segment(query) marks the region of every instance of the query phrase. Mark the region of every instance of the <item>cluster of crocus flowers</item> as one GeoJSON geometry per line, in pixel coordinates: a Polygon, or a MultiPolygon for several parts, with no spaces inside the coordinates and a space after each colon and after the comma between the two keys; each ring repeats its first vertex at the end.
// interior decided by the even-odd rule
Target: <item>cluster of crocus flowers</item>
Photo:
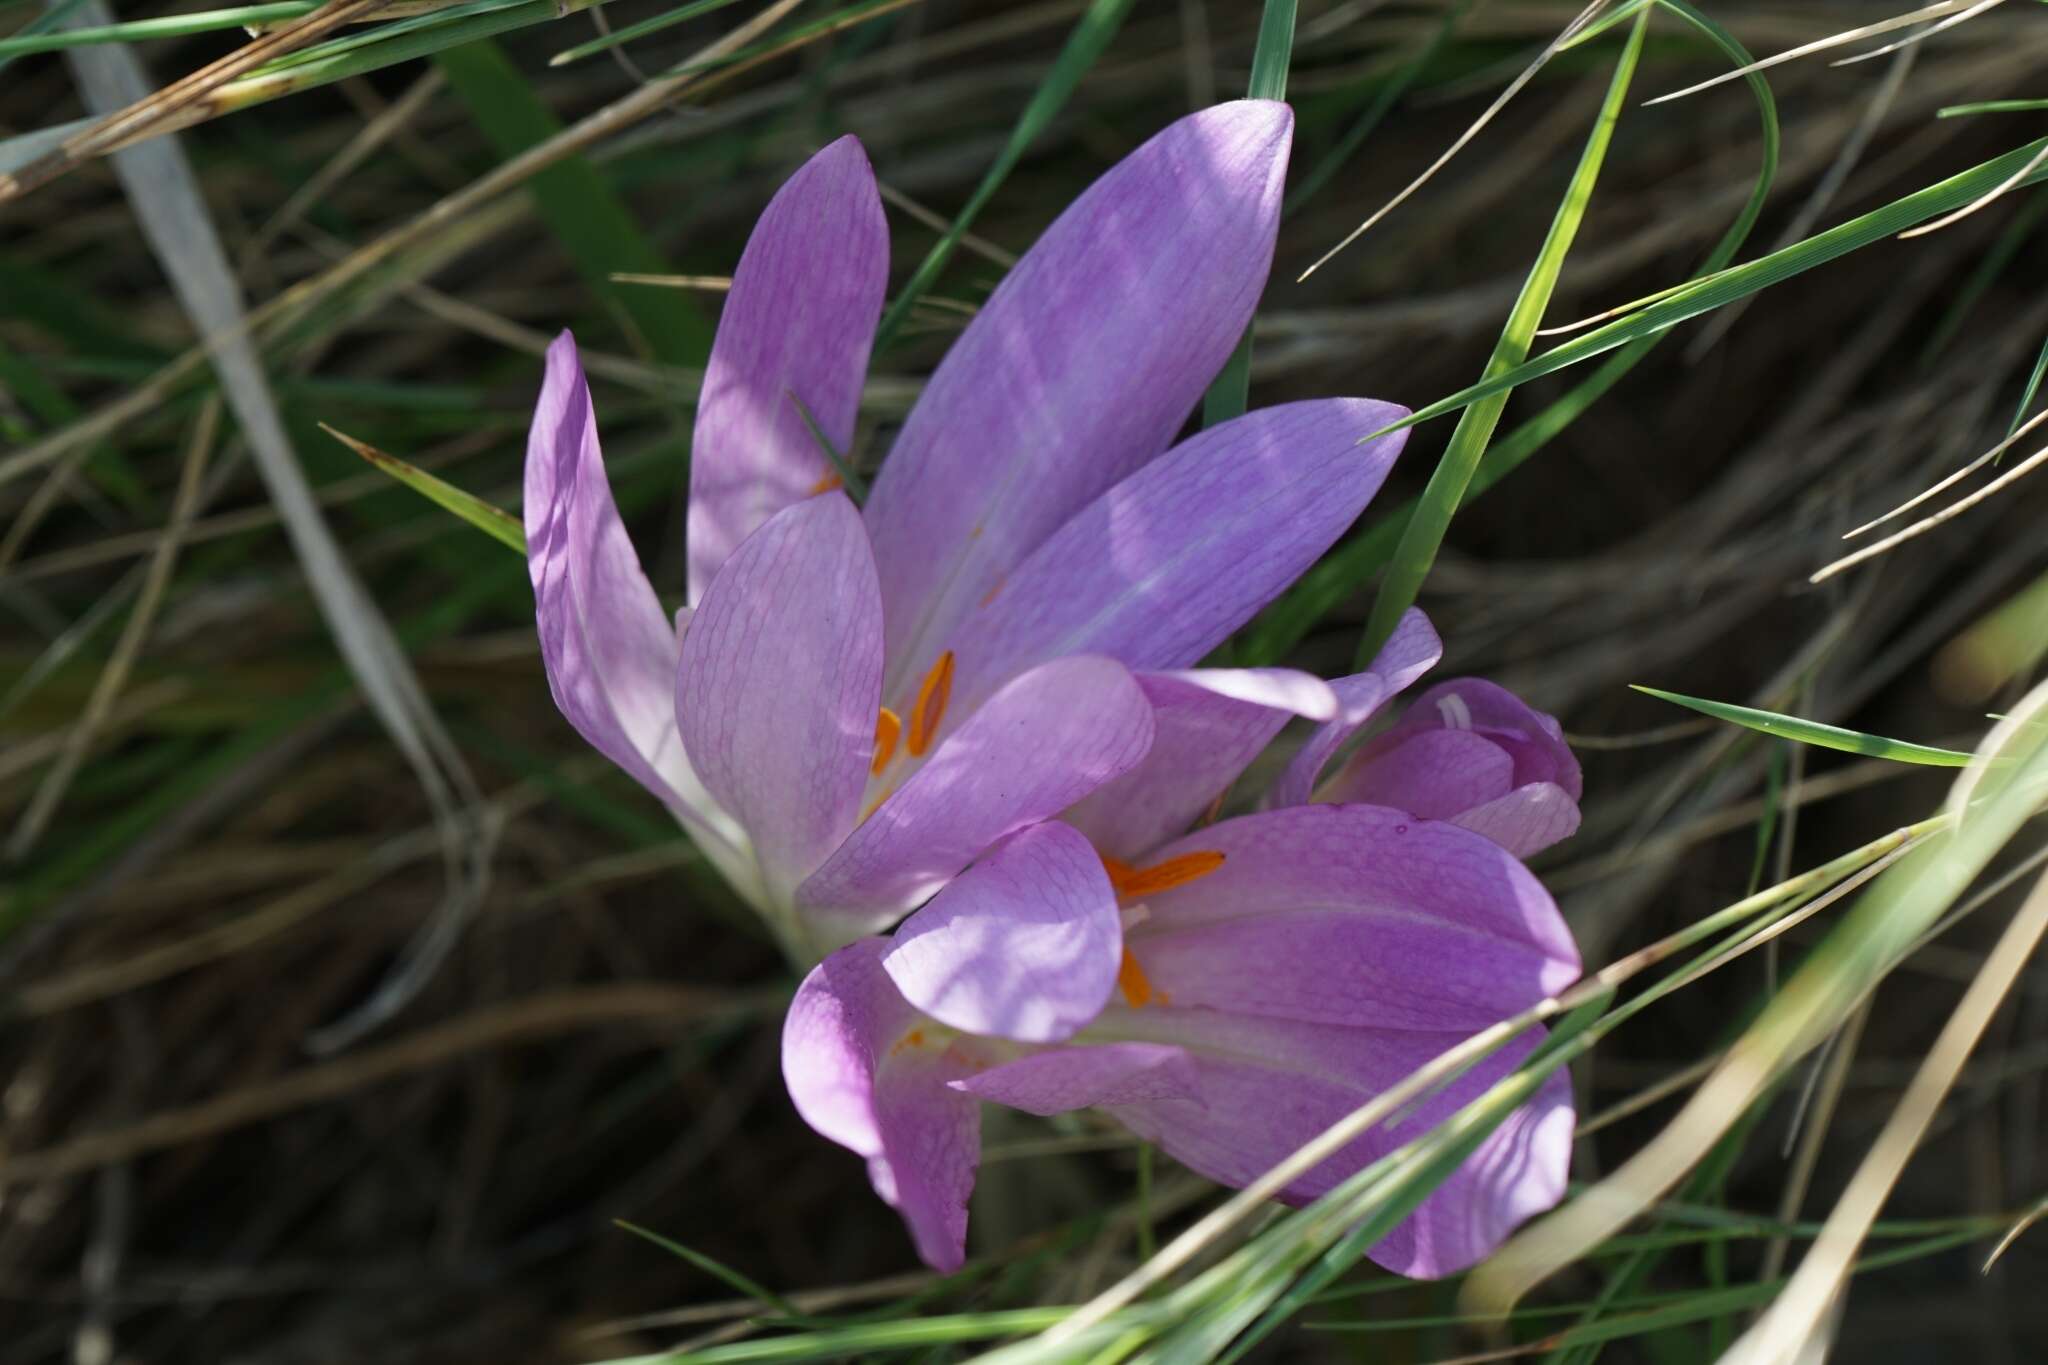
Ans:
{"type": "MultiPolygon", "coordinates": [[[[785,1077],[806,1120],[859,1154],[933,1266],[960,1263],[982,1098],[1041,1113],[1099,1107],[1198,1170],[1239,1185],[1423,1059],[1571,979],[1577,963],[1556,908],[1515,857],[1576,823],[1577,771],[1551,724],[1488,684],[1448,684],[1325,776],[1322,769],[1440,652],[1427,623],[1413,613],[1367,673],[1329,684],[1292,670],[1202,670],[1196,664],[1313,563],[1355,519],[1382,482],[1404,434],[1363,442],[1406,411],[1371,399],[1331,399],[1262,409],[1172,442],[1249,319],[1272,257],[1292,121],[1284,104],[1246,100],[1180,119],[1132,153],[1069,207],[1001,283],[943,360],[899,432],[863,509],[841,483],[887,272],[887,238],[872,170],[852,137],[816,154],[770,201],[735,271],[699,401],[692,451],[686,603],[671,621],[639,564],[611,498],[584,374],[566,333],[551,349],[528,455],[525,517],[544,659],[557,704],[584,736],[662,800],[809,974],[785,1026],[785,1077]],[[1195,828],[1284,725],[1297,716],[1318,727],[1254,814],[1195,828]]],[[[1386,1263],[1423,1275],[1462,1266],[1560,1194],[1572,1115],[1560,1083],[1531,1103],[1380,1249],[1386,1263]]],[[[1393,1139],[1370,1136],[1286,1193],[1307,1199],[1393,1139]]],[[[1451,1104],[1517,1056],[1511,1052],[1431,1101],[1451,1104]]]]}

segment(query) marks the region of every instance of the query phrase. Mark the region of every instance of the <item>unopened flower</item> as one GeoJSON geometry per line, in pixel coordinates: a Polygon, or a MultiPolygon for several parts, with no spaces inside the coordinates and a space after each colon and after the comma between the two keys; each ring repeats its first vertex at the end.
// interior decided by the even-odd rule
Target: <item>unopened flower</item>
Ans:
{"type": "MultiPolygon", "coordinates": [[[[1319,700],[1299,675],[1188,674],[1147,683],[1157,730],[1147,757],[1055,823],[1019,832],[965,872],[889,939],[863,938],[821,962],[801,987],[784,1028],[784,1074],[798,1108],[817,1131],[866,1158],[874,1188],[903,1215],[923,1259],[942,1270],[961,1263],[983,1099],[1042,1115],[1095,1107],[1195,1170],[1229,1185],[1246,1185],[1323,1130],[1459,1041],[1565,988],[1580,972],[1572,937],[1544,887],[1499,841],[1415,809],[1465,815],[1498,800],[1492,779],[1451,791],[1438,768],[1403,739],[1365,764],[1378,804],[1288,804],[1204,826],[1195,823],[1294,712],[1329,717],[1274,787],[1277,801],[1314,790],[1322,766],[1369,715],[1435,663],[1441,647],[1424,617],[1411,611],[1372,666],[1319,700]],[[1020,879],[1065,885],[1073,912],[1058,921],[1019,915],[1008,888],[1020,879]],[[1085,911],[1107,892],[1122,913],[1108,922],[1085,911]]],[[[1382,1265],[1415,1276],[1446,1275],[1473,1263],[1563,1194],[1574,1122],[1568,1080],[1556,1074],[1371,1253],[1382,1265]]],[[[1285,1188],[1282,1199],[1304,1203],[1446,1117],[1503,1077],[1541,1041],[1526,1034],[1396,1120],[1371,1131],[1285,1188]]],[[[1463,719],[1510,730],[1501,747],[1527,746],[1530,771],[1577,794],[1577,771],[1560,742],[1546,769],[1517,725],[1547,721],[1517,704],[1463,719]]],[[[1389,734],[1428,729],[1420,717],[1389,734]]]]}
{"type": "MultiPolygon", "coordinates": [[[[567,334],[552,346],[528,453],[525,519],[544,659],[557,704],[583,736],[658,796],[800,961],[896,922],[998,843],[1068,808],[1139,764],[1153,740],[1152,671],[1186,669],[1291,582],[1345,530],[1379,486],[1404,437],[1356,443],[1406,414],[1391,404],[1342,398],[1259,410],[1167,448],[1247,323],[1270,264],[1292,119],[1284,104],[1246,100],[1183,118],[1140,147],[1081,196],[1006,277],[946,356],[897,436],[863,513],[847,497],[820,440],[847,450],[887,273],[887,238],[872,172],[857,141],[844,137],[808,162],[769,203],[735,271],[699,401],[692,453],[686,606],[672,624],[640,566],[612,502],[583,371],[567,334]]],[[[1059,918],[1072,906],[1051,874],[1007,888],[1014,915],[1059,918]]],[[[1098,866],[1093,871],[1097,917],[1116,914],[1098,866]]]]}

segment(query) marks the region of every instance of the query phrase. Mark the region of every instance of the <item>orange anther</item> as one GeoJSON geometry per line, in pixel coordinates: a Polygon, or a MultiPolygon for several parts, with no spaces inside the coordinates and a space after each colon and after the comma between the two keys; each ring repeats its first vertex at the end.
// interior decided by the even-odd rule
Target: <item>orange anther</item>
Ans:
{"type": "Polygon", "coordinates": [[[839,489],[844,486],[844,480],[842,476],[835,472],[826,475],[817,481],[808,492],[811,497],[839,489]]]}
{"type": "Polygon", "coordinates": [[[881,707],[878,713],[874,741],[874,754],[871,766],[871,774],[878,776],[893,758],[902,726],[900,719],[891,708],[881,707]]]}
{"type": "Polygon", "coordinates": [[[955,659],[953,651],[949,650],[941,654],[922,682],[910,718],[907,742],[909,755],[920,758],[930,745],[942,723],[950,695],[955,659]]]}
{"type": "Polygon", "coordinates": [[[1155,990],[1135,956],[1126,948],[1123,953],[1117,979],[1118,986],[1127,1004],[1134,1008],[1141,1008],[1149,1003],[1170,1004],[1166,993],[1155,990]]]}
{"type": "Polygon", "coordinates": [[[920,1048],[925,1042],[925,1036],[921,1028],[913,1028],[896,1042],[890,1049],[890,1055],[894,1056],[904,1051],[920,1048]]]}
{"type": "Polygon", "coordinates": [[[1184,885],[1213,873],[1224,865],[1226,857],[1221,851],[1199,850],[1176,856],[1146,869],[1135,869],[1119,860],[1105,856],[1102,860],[1114,891],[1120,900],[1140,899],[1184,885]]]}

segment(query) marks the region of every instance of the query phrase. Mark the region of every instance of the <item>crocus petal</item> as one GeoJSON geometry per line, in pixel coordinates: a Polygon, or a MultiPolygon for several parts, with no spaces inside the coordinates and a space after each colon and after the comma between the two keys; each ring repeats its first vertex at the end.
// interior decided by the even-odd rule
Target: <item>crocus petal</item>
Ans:
{"type": "Polygon", "coordinates": [[[955,698],[968,704],[1032,664],[1078,652],[1104,653],[1138,669],[1177,669],[1192,665],[1300,575],[1343,533],[1377,490],[1405,440],[1405,430],[1361,446],[1358,439],[1407,415],[1405,409],[1368,399],[1329,399],[1265,408],[1209,428],[1111,488],[1041,544],[955,636],[955,698]]]}
{"type": "Polygon", "coordinates": [[[1417,696],[1388,738],[1422,729],[1456,729],[1486,736],[1509,754],[1514,762],[1514,785],[1547,782],[1559,785],[1574,802],[1583,794],[1581,769],[1555,718],[1533,708],[1505,688],[1480,678],[1459,678],[1438,684],[1417,696]]]}
{"type": "Polygon", "coordinates": [[[1292,124],[1291,110],[1277,102],[1241,101],[1210,108],[1177,121],[1133,152],[1074,201],[1006,277],[948,353],[897,438],[865,508],[882,576],[889,634],[889,696],[911,688],[962,618],[1046,537],[1091,500],[1166,447],[1248,323],[1271,264],[1292,124]]]}
{"type": "Polygon", "coordinates": [[[1452,819],[1466,811],[1507,794],[1514,787],[1514,761],[1505,750],[1482,735],[1462,730],[1423,730],[1403,735],[1397,744],[1377,752],[1370,763],[1348,764],[1316,793],[1319,800],[1393,807],[1426,819],[1452,819]]]}
{"type": "Polygon", "coordinates": [[[542,389],[531,429],[525,468],[524,520],[544,665],[557,706],[585,739],[660,798],[701,835],[723,842],[706,824],[705,805],[677,733],[672,698],[678,649],[676,631],[657,599],[619,517],[605,473],[591,401],[572,335],[565,331],[549,346],[542,389]]]}
{"type": "Polygon", "coordinates": [[[838,452],[850,449],[862,383],[886,284],[888,234],[872,170],[858,139],[846,135],[816,154],[785,183],[760,215],[734,273],[703,380],[692,439],[687,533],[689,602],[698,603],[731,551],[774,513],[821,490],[835,472],[803,418],[802,403],[838,452]]]}
{"type": "Polygon", "coordinates": [[[1082,1108],[1140,1104],[1153,1101],[1180,1100],[1199,1106],[1195,1068],[1184,1049],[1171,1045],[1133,1042],[1055,1048],[1037,1052],[951,1082],[955,1090],[1043,1117],[1082,1108]]]}
{"type": "Polygon", "coordinates": [[[871,938],[848,945],[815,966],[800,987],[785,1019],[782,1053],[784,1078],[798,1112],[818,1133],[866,1158],[875,1191],[902,1214],[924,1262],[941,1271],[957,1269],[964,1259],[967,1207],[979,1158],[979,1107],[975,1100],[948,1085],[975,1065],[935,1029],[922,1028],[916,1012],[898,993],[881,964],[886,942],[871,938]]]}
{"type": "Polygon", "coordinates": [[[1337,718],[1317,728],[1277,780],[1267,798],[1268,806],[1302,805],[1309,800],[1327,762],[1394,697],[1440,661],[1442,642],[1421,610],[1411,608],[1403,615],[1366,671],[1331,683],[1339,698],[1340,710],[1337,718]]]}
{"type": "Polygon", "coordinates": [[[1151,742],[1154,725],[1150,704],[1127,670],[1112,660],[1081,655],[1048,663],[1020,677],[987,701],[939,745],[902,787],[882,802],[798,892],[798,903],[819,926],[834,925],[849,936],[885,925],[941,888],[999,838],[1051,817],[1137,764],[1151,742]]]}
{"type": "Polygon", "coordinates": [[[1580,806],[1563,787],[1551,782],[1533,782],[1454,816],[1452,822],[1489,838],[1517,857],[1526,859],[1575,833],[1580,823],[1580,806]]]}
{"type": "Polygon", "coordinates": [[[1200,850],[1221,853],[1225,861],[1211,873],[1147,898],[1148,917],[1131,928],[1126,943],[1156,991],[1177,1006],[1362,1027],[1466,1031],[1492,1023],[1565,988],[1580,974],[1578,955],[1567,926],[1538,879],[1504,849],[1471,831],[1380,807],[1312,805],[1257,813],[1200,829],[1154,855],[1161,861],[1200,850]]]}
{"type": "Polygon", "coordinates": [[[1068,811],[1065,819],[1083,831],[1101,852],[1131,862],[1187,828],[1220,796],[1293,715],[1328,721],[1338,702],[1329,685],[1307,674],[1277,669],[1199,670],[1137,675],[1154,709],[1157,730],[1151,747],[1137,768],[1101,788],[1068,811]]]}
{"type": "Polygon", "coordinates": [[[912,1005],[941,1023],[972,1034],[1039,1043],[1062,1041],[1092,1020],[1112,995],[1121,959],[1122,937],[1117,899],[1099,856],[1083,835],[1063,824],[1046,822],[1013,834],[943,889],[896,932],[882,961],[892,980],[912,1005]]]}
{"type": "MultiPolygon", "coordinates": [[[[1107,1112],[1193,1169],[1228,1185],[1242,1187],[1342,1118],[1460,1041],[1461,1034],[1341,1028],[1222,1015],[1210,1011],[1148,1010],[1151,1030],[1187,1047],[1201,1104],[1176,1098],[1109,1106],[1107,1112]]],[[[1561,1073],[1550,1079],[1370,1254],[1376,1262],[1407,1276],[1427,1278],[1455,1273],[1491,1253],[1521,1221],[1555,1205],[1565,1189],[1574,1123],[1569,1083],[1561,1073]]],[[[1542,1040],[1538,1029],[1486,1059],[1386,1127],[1375,1128],[1286,1187],[1279,1196],[1287,1203],[1306,1204],[1372,1162],[1425,1133],[1501,1079],[1542,1040]]]]}
{"type": "Polygon", "coordinates": [[[863,526],[849,499],[836,492],[805,500],[780,511],[735,550],[695,611],[683,643],[674,686],[675,713],[687,751],[709,790],[746,828],[771,896],[785,898],[844,838],[856,819],[873,747],[881,677],[880,602],[863,526]]]}
{"type": "Polygon", "coordinates": [[[1580,821],[1576,798],[1582,788],[1580,769],[1557,722],[1495,684],[1477,679],[1453,679],[1427,690],[1410,705],[1394,728],[1364,744],[1315,794],[1317,800],[1382,804],[1430,818],[1447,819],[1486,834],[1524,858],[1573,833],[1580,821]]]}

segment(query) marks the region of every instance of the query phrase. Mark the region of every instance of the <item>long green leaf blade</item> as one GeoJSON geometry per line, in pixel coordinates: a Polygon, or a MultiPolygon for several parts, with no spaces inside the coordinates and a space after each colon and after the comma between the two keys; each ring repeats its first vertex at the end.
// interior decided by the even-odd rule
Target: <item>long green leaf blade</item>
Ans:
{"type": "Polygon", "coordinates": [[[1851,753],[1928,766],[1961,767],[1971,762],[1971,753],[1916,744],[1811,721],[1771,711],[1693,697],[1643,685],[1631,685],[1634,690],[1689,709],[1775,737],[1851,753]]]}

